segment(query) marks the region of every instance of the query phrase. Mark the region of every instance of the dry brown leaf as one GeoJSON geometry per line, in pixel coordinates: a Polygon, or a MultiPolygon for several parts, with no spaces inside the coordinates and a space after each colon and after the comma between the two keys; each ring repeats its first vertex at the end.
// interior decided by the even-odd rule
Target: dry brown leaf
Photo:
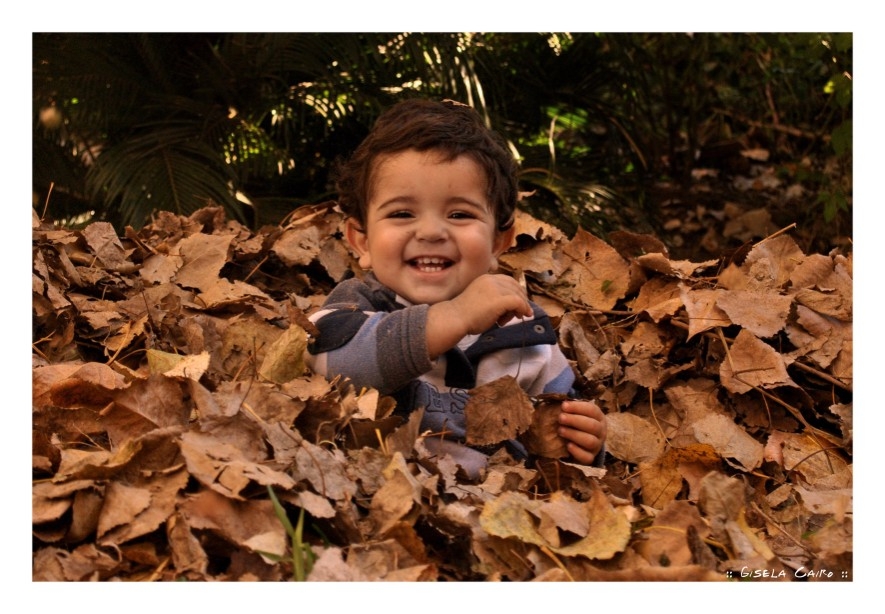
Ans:
{"type": "Polygon", "coordinates": [[[86,540],[97,531],[104,501],[104,489],[96,487],[79,490],[74,494],[73,505],[71,509],[71,524],[64,538],[73,543],[78,543],[86,540]]]}
{"type": "Polygon", "coordinates": [[[112,270],[119,270],[126,269],[128,264],[128,255],[119,239],[113,226],[107,222],[96,222],[87,226],[83,232],[83,236],[95,256],[105,268],[112,270]]]}
{"type": "Polygon", "coordinates": [[[654,322],[659,322],[664,318],[674,316],[683,305],[679,282],[677,280],[666,277],[654,277],[642,285],[632,305],[634,311],[647,313],[654,322]]]}
{"type": "Polygon", "coordinates": [[[273,305],[273,302],[268,295],[254,286],[238,280],[232,282],[225,279],[217,279],[210,283],[207,282],[195,298],[198,304],[205,309],[215,309],[253,303],[258,307],[264,304],[273,305]]]}
{"type": "Polygon", "coordinates": [[[640,322],[635,327],[628,338],[622,342],[620,348],[623,356],[628,363],[634,363],[640,360],[656,357],[666,352],[669,347],[661,330],[654,323],[640,322]]]}
{"type": "MultiPolygon", "coordinates": [[[[786,326],[786,332],[791,342],[797,349],[789,353],[790,357],[805,356],[811,359],[820,367],[825,369],[831,366],[843,353],[850,356],[852,354],[853,328],[852,323],[846,323],[830,317],[822,315],[803,305],[796,305],[796,324],[786,326]]],[[[847,373],[846,381],[851,381],[851,368],[847,373]]]]}
{"type": "Polygon", "coordinates": [[[804,433],[783,433],[780,440],[784,468],[802,475],[804,481],[815,487],[830,490],[851,488],[853,484],[852,468],[840,454],[830,448],[827,442],[821,441],[811,435],[804,433]]]}
{"type": "Polygon", "coordinates": [[[235,317],[224,330],[222,336],[222,345],[214,350],[219,353],[219,359],[225,371],[231,376],[238,373],[241,369],[249,367],[254,370],[263,362],[268,348],[282,335],[283,330],[255,316],[235,317]]]}
{"type": "Polygon", "coordinates": [[[853,304],[850,298],[843,293],[830,291],[824,292],[806,288],[797,291],[795,297],[796,302],[822,314],[830,316],[843,321],[851,321],[853,316],[853,304]]]}
{"type": "Polygon", "coordinates": [[[287,266],[306,265],[313,261],[318,255],[325,238],[321,228],[314,226],[303,226],[284,231],[274,243],[272,250],[287,266]]]}
{"type": "Polygon", "coordinates": [[[188,496],[179,506],[183,516],[191,528],[208,530],[224,540],[254,552],[266,552],[280,556],[284,555],[286,550],[286,536],[284,528],[276,514],[270,500],[250,500],[238,501],[209,490],[203,490],[196,494],[188,496]]]}
{"type": "Polygon", "coordinates": [[[568,456],[567,442],[558,433],[562,401],[566,399],[566,395],[553,394],[540,395],[534,402],[534,406],[529,427],[519,438],[529,453],[546,458],[564,458],[568,456]]]}
{"type": "Polygon", "coordinates": [[[733,459],[746,471],[752,471],[761,465],[763,458],[763,445],[750,436],[747,432],[737,425],[733,419],[723,414],[713,413],[690,424],[698,443],[707,444],[714,448],[720,457],[726,460],[733,459]]]}
{"type": "Polygon", "coordinates": [[[742,269],[747,272],[749,277],[757,287],[776,288],[783,288],[790,279],[792,272],[805,260],[805,255],[791,236],[784,234],[760,242],[751,249],[742,265],[742,269]]]}
{"type": "Polygon", "coordinates": [[[126,389],[114,395],[113,404],[102,413],[102,423],[106,426],[111,441],[118,443],[146,435],[158,428],[187,426],[192,407],[187,403],[185,390],[189,387],[180,381],[162,376],[153,376],[145,380],[136,380],[126,389]]]}
{"type": "Polygon", "coordinates": [[[653,461],[648,461],[639,463],[643,502],[647,505],[656,509],[663,509],[681,493],[686,475],[692,476],[698,469],[692,468],[687,473],[684,467],[692,465],[699,465],[709,470],[719,465],[720,460],[718,456],[709,445],[696,443],[678,447],[671,447],[665,450],[664,454],[653,461]]]}
{"type": "Polygon", "coordinates": [[[601,353],[591,342],[585,330],[584,323],[578,314],[574,312],[569,312],[562,317],[558,330],[561,345],[573,353],[577,361],[577,367],[582,372],[591,368],[599,362],[601,353]]]}
{"type": "Polygon", "coordinates": [[[320,552],[307,579],[313,582],[368,582],[376,579],[366,575],[355,565],[350,565],[344,560],[342,548],[330,547],[320,552]]]}
{"type": "Polygon", "coordinates": [[[291,325],[268,349],[259,369],[259,375],[274,383],[283,384],[303,375],[305,367],[303,356],[307,348],[308,337],[306,331],[297,325],[291,325]]]}
{"type": "Polygon", "coordinates": [[[747,497],[746,486],[739,478],[727,476],[719,471],[712,471],[704,477],[698,502],[699,508],[720,526],[726,521],[733,521],[737,519],[745,507],[747,497]]]}
{"type": "Polygon", "coordinates": [[[528,429],[532,421],[533,406],[531,400],[513,377],[508,375],[473,389],[469,391],[469,398],[465,408],[467,443],[471,445],[489,445],[516,438],[521,433],[528,429]]]}
{"type": "Polygon", "coordinates": [[[342,451],[338,449],[330,449],[302,440],[296,450],[293,465],[290,469],[294,478],[300,481],[307,481],[312,487],[316,493],[335,501],[346,501],[353,497],[357,491],[357,486],[347,473],[346,459],[342,451]]]}
{"type": "Polygon", "coordinates": [[[665,244],[656,237],[646,234],[641,234],[623,230],[617,230],[609,233],[608,239],[613,247],[618,250],[621,255],[627,259],[634,258],[650,253],[659,253],[666,257],[669,257],[669,251],[665,244]]]}
{"type": "Polygon", "coordinates": [[[347,558],[347,564],[356,570],[359,576],[373,580],[394,581],[417,581],[434,578],[435,566],[422,564],[416,560],[406,548],[396,539],[388,539],[379,542],[357,545],[351,548],[347,558]],[[424,577],[430,573],[430,578],[424,577]]]}
{"type": "Polygon", "coordinates": [[[688,340],[698,334],[716,327],[728,327],[732,323],[728,315],[717,303],[723,292],[721,289],[691,289],[684,284],[679,284],[679,295],[685,307],[689,322],[688,340]]]}
{"type": "Polygon", "coordinates": [[[503,254],[499,257],[500,262],[513,270],[525,272],[543,281],[548,282],[558,277],[564,269],[564,265],[555,246],[544,240],[524,249],[503,254]]]}
{"type": "Polygon", "coordinates": [[[144,281],[151,285],[168,284],[174,280],[182,264],[182,260],[180,257],[163,254],[151,254],[143,263],[138,273],[144,281]]]}
{"type": "Polygon", "coordinates": [[[577,301],[594,308],[604,310],[613,308],[619,298],[623,298],[629,285],[629,264],[609,245],[580,228],[574,238],[562,248],[562,253],[572,261],[566,260],[567,268],[558,278],[555,285],[561,289],[568,288],[577,301]]]}
{"type": "Polygon", "coordinates": [[[732,291],[726,290],[720,292],[715,304],[727,315],[727,319],[761,338],[770,338],[783,329],[790,313],[793,297],[788,295],[783,295],[775,290],[740,290],[732,291]]]}
{"type": "Polygon", "coordinates": [[[685,260],[671,260],[662,253],[652,253],[637,257],[636,262],[648,270],[668,276],[674,277],[678,279],[686,279],[693,276],[698,271],[708,268],[717,264],[717,260],[712,260],[701,262],[693,262],[685,260]]]}
{"type": "Polygon", "coordinates": [[[847,514],[851,514],[853,510],[853,489],[847,488],[832,490],[812,490],[796,485],[795,491],[800,497],[806,509],[813,514],[826,515],[831,515],[835,521],[841,523],[845,519],[847,514]]]}
{"type": "Polygon", "coordinates": [[[181,258],[182,264],[175,276],[175,282],[184,287],[205,290],[214,286],[220,281],[218,276],[228,257],[228,251],[233,237],[229,236],[195,233],[181,240],[177,246],[177,256],[181,258]]]}
{"type": "Polygon", "coordinates": [[[191,379],[197,381],[205,374],[209,365],[209,352],[203,352],[197,355],[186,355],[174,354],[153,349],[148,349],[147,354],[148,365],[152,374],[164,374],[168,377],[179,377],[191,379]]]}
{"type": "MultiPolygon", "coordinates": [[[[506,492],[497,498],[486,503],[480,516],[480,525],[490,535],[506,538],[513,538],[525,543],[545,547],[562,556],[581,556],[591,559],[608,559],[624,549],[629,539],[630,528],[627,519],[613,508],[601,492],[595,493],[591,500],[579,505],[588,519],[589,533],[580,539],[563,545],[552,544],[539,531],[537,523],[544,513],[555,517],[557,512],[552,509],[565,504],[568,498],[563,496],[555,501],[547,502],[532,500],[518,493],[506,492]]],[[[549,527],[545,532],[550,533],[549,527]]]]}
{"type": "Polygon", "coordinates": [[[296,484],[290,476],[247,459],[238,448],[212,437],[192,432],[185,432],[181,438],[181,452],[187,464],[188,471],[205,486],[227,497],[235,499],[245,499],[240,493],[253,481],[262,485],[290,489],[296,484]]]}
{"type": "Polygon", "coordinates": [[[384,471],[386,479],[380,488],[375,493],[370,504],[370,517],[375,524],[374,532],[376,536],[383,537],[412,510],[413,506],[421,502],[422,487],[409,472],[405,465],[405,460],[401,454],[397,453],[393,458],[390,465],[384,471]]]}
{"type": "Polygon", "coordinates": [[[189,477],[187,470],[181,469],[172,473],[156,474],[142,480],[135,486],[129,486],[120,482],[111,482],[106,490],[97,528],[97,539],[100,544],[122,544],[138,537],[147,535],[163,525],[174,512],[178,494],[187,485],[189,477]]]}
{"type": "Polygon", "coordinates": [[[32,523],[41,524],[59,519],[73,504],[73,498],[79,491],[96,487],[93,480],[73,480],[60,483],[44,482],[34,484],[32,490],[32,523]]]}
{"type": "Polygon", "coordinates": [[[784,357],[773,348],[766,344],[753,334],[745,330],[741,330],[731,347],[727,359],[722,362],[720,368],[720,376],[722,384],[726,389],[739,394],[746,393],[755,387],[770,388],[781,386],[795,386],[786,369],[784,357]]]}
{"type": "Polygon", "coordinates": [[[63,369],[67,377],[57,379],[50,387],[48,393],[49,401],[56,406],[72,409],[79,408],[100,409],[104,407],[112,400],[115,391],[126,388],[125,378],[106,365],[92,362],[78,367],[74,370],[63,369]]]}
{"type": "Polygon", "coordinates": [[[650,421],[630,413],[617,413],[607,415],[607,424],[608,434],[606,445],[608,452],[620,459],[637,464],[659,458],[664,451],[665,439],[659,428],[650,421]]]}
{"type": "Polygon", "coordinates": [[[638,544],[637,550],[652,566],[665,567],[675,566],[679,567],[689,565],[695,562],[689,539],[689,528],[693,527],[701,538],[709,536],[709,531],[696,505],[688,501],[676,500],[668,504],[660,513],[656,515],[652,524],[645,532],[647,539],[638,544]]]}

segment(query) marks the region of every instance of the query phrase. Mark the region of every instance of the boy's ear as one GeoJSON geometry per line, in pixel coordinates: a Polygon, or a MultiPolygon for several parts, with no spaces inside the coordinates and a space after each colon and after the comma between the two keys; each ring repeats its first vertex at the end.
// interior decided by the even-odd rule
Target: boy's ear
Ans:
{"type": "Polygon", "coordinates": [[[514,242],[516,231],[515,225],[512,225],[504,231],[497,232],[494,240],[493,251],[495,258],[499,256],[510,248],[514,242]]]}
{"type": "Polygon", "coordinates": [[[360,267],[366,270],[371,269],[371,259],[368,248],[368,239],[365,231],[354,218],[348,218],[345,223],[345,237],[348,243],[357,254],[360,267]]]}

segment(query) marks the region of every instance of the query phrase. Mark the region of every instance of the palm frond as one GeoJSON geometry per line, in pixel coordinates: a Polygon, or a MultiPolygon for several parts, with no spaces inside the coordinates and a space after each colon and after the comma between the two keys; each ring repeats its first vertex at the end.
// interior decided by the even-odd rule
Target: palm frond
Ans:
{"type": "Polygon", "coordinates": [[[229,166],[223,163],[215,149],[202,142],[187,138],[189,131],[182,131],[183,138],[175,138],[175,125],[170,128],[153,131],[128,139],[102,153],[87,175],[87,190],[102,202],[115,204],[118,224],[140,228],[154,211],[165,210],[187,215],[206,205],[215,204],[223,206],[232,217],[243,220],[243,215],[232,188],[235,178],[229,166]]]}

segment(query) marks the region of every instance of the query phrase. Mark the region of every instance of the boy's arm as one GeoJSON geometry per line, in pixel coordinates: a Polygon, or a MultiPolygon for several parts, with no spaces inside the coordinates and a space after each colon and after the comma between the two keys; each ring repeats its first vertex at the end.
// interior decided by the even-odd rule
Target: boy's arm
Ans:
{"type": "Polygon", "coordinates": [[[357,387],[373,387],[385,393],[392,393],[434,367],[427,353],[425,326],[427,318],[427,305],[418,305],[389,312],[381,310],[359,292],[345,293],[354,286],[330,295],[330,301],[318,312],[309,318],[318,326],[319,335],[308,348],[307,361],[313,371],[329,377],[341,376],[349,378],[357,387]]]}

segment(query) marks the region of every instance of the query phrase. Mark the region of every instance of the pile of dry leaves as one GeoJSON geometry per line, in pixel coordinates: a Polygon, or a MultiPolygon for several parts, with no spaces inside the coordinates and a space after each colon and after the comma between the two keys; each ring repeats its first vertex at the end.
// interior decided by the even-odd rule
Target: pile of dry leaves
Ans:
{"type": "MultiPolygon", "coordinates": [[[[449,458],[428,455],[416,414],[404,424],[392,416],[392,399],[308,372],[301,357],[312,332],[306,317],[355,263],[341,239],[342,216],[332,203],[301,208],[281,225],[254,233],[210,207],[186,218],[163,212],[142,230],[119,237],[108,223],[94,223],[78,232],[33,220],[33,580],[707,580],[852,580],[852,254],[804,254],[786,232],[759,239],[730,258],[699,262],[673,260],[654,237],[621,232],[604,241],[580,230],[573,238],[523,214],[518,220],[518,240],[501,262],[551,315],[585,397],[596,399],[609,416],[608,461],[601,470],[541,456],[522,464],[499,451],[482,480],[471,482],[449,458]]],[[[485,443],[527,433],[534,408],[509,381],[502,380],[472,392],[468,415],[471,441],[485,443]]]]}

